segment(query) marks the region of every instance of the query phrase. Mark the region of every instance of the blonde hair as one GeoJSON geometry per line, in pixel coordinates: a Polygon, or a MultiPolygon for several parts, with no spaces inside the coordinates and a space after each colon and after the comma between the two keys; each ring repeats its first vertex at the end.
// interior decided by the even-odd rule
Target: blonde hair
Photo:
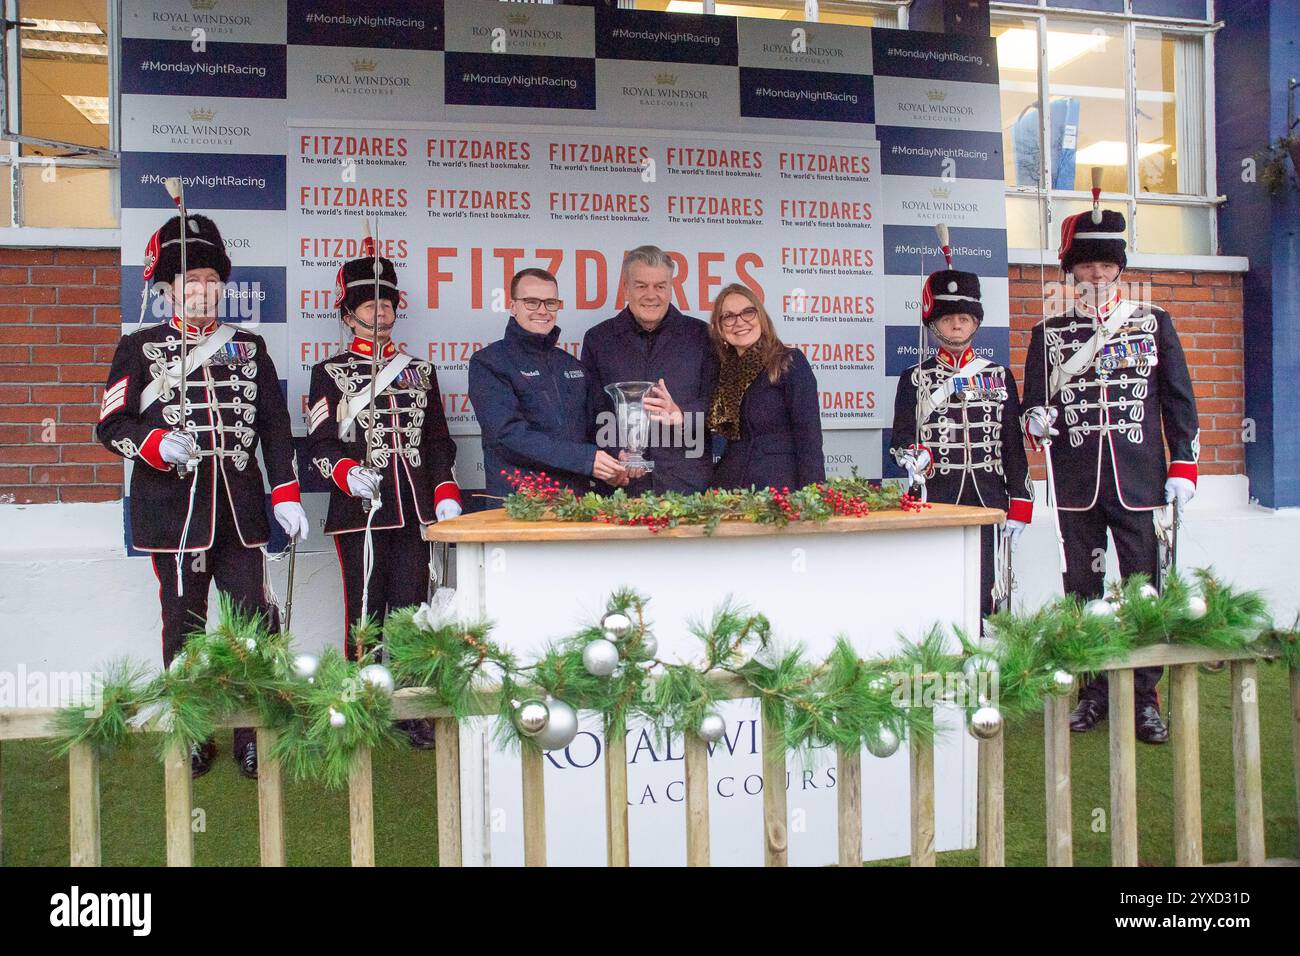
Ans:
{"type": "Polygon", "coordinates": [[[774,325],[764,305],[755,292],[747,286],[740,283],[732,283],[721,290],[715,299],[709,322],[710,337],[719,360],[725,360],[729,350],[734,351],[734,347],[727,342],[722,330],[720,317],[724,300],[734,294],[742,296],[757,310],[760,333],[759,338],[751,348],[759,349],[770,383],[777,384],[790,367],[791,359],[789,350],[777,335],[774,325]]]}

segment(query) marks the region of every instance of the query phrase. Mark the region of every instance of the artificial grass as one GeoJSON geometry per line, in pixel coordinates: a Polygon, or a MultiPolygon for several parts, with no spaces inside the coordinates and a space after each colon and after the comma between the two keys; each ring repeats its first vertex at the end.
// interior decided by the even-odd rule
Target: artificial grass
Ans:
{"type": "MultiPolygon", "coordinates": [[[[68,861],[67,764],[50,756],[47,742],[23,741],[3,745],[3,866],[66,865],[68,861]]],[[[101,857],[105,866],[164,865],[162,768],[151,741],[142,738],[101,761],[101,857]]],[[[380,865],[436,865],[436,785],[433,753],[391,749],[373,755],[376,859],[380,865]]],[[[1299,857],[1291,734],[1291,708],[1287,671],[1274,663],[1259,665],[1259,699],[1266,851],[1269,857],[1299,857]]],[[[194,833],[196,865],[257,865],[258,857],[256,786],[238,775],[226,737],[218,741],[222,751],[212,771],[194,784],[193,806],[202,812],[202,829],[194,833]]],[[[1236,860],[1228,668],[1200,678],[1203,845],[1206,863],[1236,860]]],[[[1006,860],[1011,866],[1041,866],[1045,864],[1042,719],[1035,716],[1009,728],[1005,758],[1006,860]]],[[[289,865],[346,866],[349,860],[347,795],[317,785],[286,783],[284,811],[289,865]]],[[[1104,722],[1093,734],[1071,734],[1075,866],[1109,866],[1110,832],[1094,829],[1094,821],[1109,822],[1108,729],[1104,722]]],[[[1139,858],[1141,865],[1173,865],[1172,747],[1137,746],[1139,858]]],[[[939,866],[976,866],[976,850],[939,853],[939,866]]],[[[880,861],[879,865],[905,865],[904,859],[880,861]]],[[[1162,699],[1167,699],[1167,680],[1161,684],[1162,699]]]]}

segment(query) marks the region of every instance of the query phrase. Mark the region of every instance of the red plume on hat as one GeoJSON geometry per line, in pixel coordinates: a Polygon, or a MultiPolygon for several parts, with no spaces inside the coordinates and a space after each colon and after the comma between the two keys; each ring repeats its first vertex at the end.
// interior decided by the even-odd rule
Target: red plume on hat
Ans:
{"type": "Polygon", "coordinates": [[[151,235],[145,248],[144,259],[143,278],[147,282],[151,279],[160,256],[161,246],[161,228],[151,235]]]}

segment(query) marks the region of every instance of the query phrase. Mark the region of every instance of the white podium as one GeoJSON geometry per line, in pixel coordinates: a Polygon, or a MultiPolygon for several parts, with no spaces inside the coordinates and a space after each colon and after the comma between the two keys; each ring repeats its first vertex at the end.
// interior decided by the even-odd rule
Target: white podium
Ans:
{"type": "MultiPolygon", "coordinates": [[[[464,516],[426,530],[428,539],[456,544],[456,614],[494,621],[493,639],[530,661],[548,644],[600,618],[609,593],[627,585],[650,599],[647,609],[663,660],[702,661],[702,649],[687,624],[706,621],[727,597],[768,617],[778,646],[802,644],[814,660],[828,653],[836,637],[843,634],[864,657],[893,655],[901,637],[917,641],[935,622],[979,634],[979,527],[1004,520],[999,510],[935,504],[921,513],[890,512],[778,528],[726,521],[709,537],[697,526],[652,533],[640,527],[510,520],[501,509],[464,516]]],[[[762,772],[760,720],[756,700],[736,700],[721,708],[728,730],[709,758],[712,865],[763,865],[763,838],[762,772]]],[[[462,855],[466,865],[520,865],[524,861],[520,756],[494,748],[486,718],[461,725],[462,855]]],[[[547,857],[551,866],[605,864],[604,747],[597,715],[587,713],[572,745],[544,756],[547,857]]],[[[629,856],[633,865],[684,865],[686,853],[682,743],[680,735],[659,742],[650,728],[631,727],[627,740],[629,856]]],[[[823,865],[836,862],[836,755],[830,747],[803,761],[790,754],[786,779],[790,865],[823,865]]],[[[935,838],[939,851],[975,846],[977,745],[965,732],[959,710],[940,707],[935,752],[935,838]]],[[[908,757],[905,745],[890,759],[862,755],[863,852],[866,860],[902,856],[909,852],[908,757]]]]}

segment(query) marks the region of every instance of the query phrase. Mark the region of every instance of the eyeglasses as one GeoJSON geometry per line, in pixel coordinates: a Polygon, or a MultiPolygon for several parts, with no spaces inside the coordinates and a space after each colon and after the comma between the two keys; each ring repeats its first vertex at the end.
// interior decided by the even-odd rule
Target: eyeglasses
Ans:
{"type": "Polygon", "coordinates": [[[563,300],[555,298],[542,299],[531,297],[515,299],[515,301],[523,305],[525,309],[531,312],[535,312],[540,310],[544,307],[547,312],[552,313],[556,313],[563,308],[563,300]]]}
{"type": "Polygon", "coordinates": [[[720,314],[718,318],[721,325],[734,325],[741,319],[746,323],[754,322],[758,315],[758,309],[752,306],[746,308],[739,312],[729,312],[720,314]]]}

